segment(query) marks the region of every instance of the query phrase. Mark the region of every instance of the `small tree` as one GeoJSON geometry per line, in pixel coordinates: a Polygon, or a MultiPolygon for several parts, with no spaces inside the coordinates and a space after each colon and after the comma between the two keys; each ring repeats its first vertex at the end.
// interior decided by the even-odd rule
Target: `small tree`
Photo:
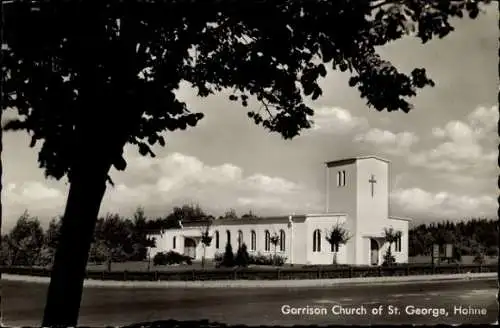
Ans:
{"type": "Polygon", "coordinates": [[[474,257],[473,262],[480,265],[485,263],[485,250],[483,246],[479,244],[473,248],[473,253],[474,257]]]}
{"type": "Polygon", "coordinates": [[[201,240],[203,247],[202,267],[203,269],[205,266],[206,248],[210,246],[213,238],[210,234],[210,227],[212,223],[213,218],[209,217],[205,227],[201,234],[201,240]]]}
{"type": "Polygon", "coordinates": [[[243,267],[247,267],[250,261],[250,257],[248,253],[246,244],[244,242],[239,248],[237,252],[237,255],[235,260],[235,264],[238,266],[243,267]]]}
{"type": "Polygon", "coordinates": [[[225,249],[224,258],[223,256],[222,266],[229,267],[233,267],[234,265],[234,256],[231,244],[228,242],[226,245],[225,249]]]}
{"type": "Polygon", "coordinates": [[[384,236],[385,240],[389,245],[384,256],[384,264],[387,265],[391,265],[395,263],[395,259],[393,255],[392,256],[392,252],[391,248],[393,243],[400,239],[402,235],[402,231],[398,231],[394,230],[391,226],[391,228],[385,228],[384,231],[384,236]]]}
{"type": "Polygon", "coordinates": [[[2,236],[0,252],[0,261],[1,265],[6,265],[8,266],[12,264],[12,251],[11,244],[9,240],[9,236],[7,235],[3,235],[5,236],[2,236]]]}
{"type": "Polygon", "coordinates": [[[223,217],[225,219],[237,219],[238,217],[237,213],[236,213],[235,209],[232,209],[232,208],[225,212],[225,213],[223,217]]]}
{"type": "Polygon", "coordinates": [[[143,207],[138,207],[135,212],[133,216],[133,221],[129,223],[128,227],[131,233],[131,249],[130,260],[135,261],[142,261],[146,259],[150,260],[148,257],[149,248],[155,247],[155,239],[148,234],[149,232],[147,222],[147,218],[144,211],[143,207]]]}
{"type": "Polygon", "coordinates": [[[241,218],[258,218],[257,214],[256,216],[251,210],[247,213],[242,215],[241,218]]]}
{"type": "Polygon", "coordinates": [[[274,233],[270,238],[270,242],[274,247],[274,251],[273,264],[275,264],[277,248],[278,243],[279,245],[280,239],[280,238],[277,233],[274,233]]]}
{"type": "Polygon", "coordinates": [[[44,232],[37,217],[30,216],[30,215],[26,210],[19,218],[14,227],[8,235],[9,247],[11,250],[12,260],[11,258],[12,265],[18,265],[33,266],[38,262],[43,244],[44,240],[44,232]]]}
{"type": "Polygon", "coordinates": [[[329,243],[330,244],[334,254],[333,257],[333,264],[337,264],[337,254],[339,245],[341,245],[346,244],[351,237],[348,233],[347,230],[340,224],[338,223],[334,226],[333,226],[331,230],[327,232],[326,237],[326,239],[329,243]]]}
{"type": "Polygon", "coordinates": [[[47,230],[44,237],[44,248],[45,254],[47,258],[44,262],[44,264],[50,264],[51,266],[54,257],[57,246],[60,236],[60,232],[61,222],[60,218],[53,218],[50,222],[47,230]]]}
{"type": "Polygon", "coordinates": [[[113,261],[122,260],[132,252],[133,248],[133,234],[131,222],[123,219],[117,214],[112,214],[108,213],[105,218],[99,219],[96,226],[95,237],[95,241],[99,248],[103,246],[106,250],[106,259],[108,271],[111,271],[111,266],[113,261]]]}

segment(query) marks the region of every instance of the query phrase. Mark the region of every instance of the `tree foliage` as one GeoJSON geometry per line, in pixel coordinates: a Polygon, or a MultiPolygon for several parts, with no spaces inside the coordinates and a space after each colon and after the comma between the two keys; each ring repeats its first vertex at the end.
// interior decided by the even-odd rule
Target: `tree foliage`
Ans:
{"type": "Polygon", "coordinates": [[[256,123],[287,138],[292,138],[311,126],[312,109],[303,102],[307,98],[316,99],[323,93],[318,80],[325,77],[331,68],[350,72],[349,85],[358,89],[368,105],[378,110],[411,110],[410,98],[415,96],[418,89],[433,84],[422,67],[405,75],[377,54],[376,48],[411,33],[426,43],[434,37],[443,37],[453,30],[449,19],[467,14],[474,19],[478,15],[482,1],[463,0],[453,1],[282,1],[246,1],[242,3],[164,1],[150,2],[101,1],[97,2],[39,2],[35,11],[31,2],[19,2],[6,8],[5,38],[6,46],[3,63],[5,101],[1,106],[16,108],[23,119],[9,123],[7,128],[27,130],[32,136],[31,146],[44,139],[38,161],[47,174],[58,179],[70,173],[76,149],[84,141],[109,135],[109,140],[93,146],[103,150],[117,144],[105,156],[119,170],[125,169],[126,163],[122,155],[123,142],[135,144],[142,155],[154,155],[149,146],[166,143],[163,131],[173,131],[195,125],[204,115],[190,112],[186,104],[177,99],[174,92],[182,81],[188,82],[203,97],[227,88],[233,90],[230,99],[247,106],[251,97],[256,99],[262,108],[249,110],[248,114],[256,123]],[[122,124],[113,124],[121,118],[122,124]]]}
{"type": "Polygon", "coordinates": [[[41,264],[46,265],[50,265],[52,264],[60,237],[61,229],[61,220],[58,218],[54,218],[50,221],[48,229],[45,232],[43,246],[41,250],[41,264]]]}
{"type": "Polygon", "coordinates": [[[207,220],[210,220],[211,216],[206,213],[199,205],[185,204],[181,206],[175,206],[172,211],[168,215],[147,221],[146,225],[148,230],[158,230],[175,229],[180,227],[178,223],[195,222],[207,222],[207,220]]]}
{"type": "Polygon", "coordinates": [[[425,43],[434,37],[445,37],[452,29],[449,18],[462,17],[466,12],[472,19],[478,16],[480,4],[491,1],[459,0],[435,1],[411,0],[394,1],[374,0],[351,1],[297,0],[223,2],[219,1],[106,1],[13,1],[2,7],[4,18],[2,53],[2,72],[4,97],[1,109],[15,108],[21,118],[6,124],[8,130],[24,130],[30,134],[32,147],[42,140],[38,161],[47,176],[60,179],[66,176],[71,184],[62,226],[61,242],[57,250],[43,326],[76,326],[86,262],[91,240],[110,169],[125,170],[127,164],[122,152],[126,144],[136,145],[140,154],[155,156],[150,147],[157,144],[164,146],[170,132],[195,126],[203,117],[203,113],[194,113],[175,94],[181,82],[188,83],[202,98],[226,89],[231,91],[230,100],[240,102],[245,108],[254,100],[260,108],[250,108],[247,115],[257,124],[290,140],[311,126],[314,111],[305,101],[319,98],[323,92],[318,82],[331,70],[350,71],[349,86],[357,88],[368,105],[380,111],[411,110],[410,98],[416,95],[417,90],[435,83],[427,77],[425,68],[417,68],[408,73],[399,72],[390,62],[380,57],[377,48],[412,32],[425,43]]]}
{"type": "Polygon", "coordinates": [[[344,228],[342,224],[337,223],[329,230],[328,231],[325,238],[334,250],[338,248],[338,246],[347,243],[351,237],[348,231],[344,228]]]}
{"type": "Polygon", "coordinates": [[[272,234],[274,235],[271,235],[269,240],[272,245],[274,246],[275,252],[276,252],[277,245],[280,243],[280,237],[276,232],[274,233],[272,234]]]}
{"type": "Polygon", "coordinates": [[[96,241],[100,247],[104,247],[106,251],[106,257],[109,271],[112,262],[120,262],[127,259],[127,254],[133,253],[132,227],[129,220],[124,220],[117,214],[112,214],[108,213],[104,218],[100,218],[97,223],[95,233],[95,237],[96,241]]]}
{"type": "Polygon", "coordinates": [[[349,233],[342,224],[336,223],[331,229],[327,231],[326,235],[326,239],[330,245],[333,252],[333,264],[337,264],[337,253],[339,246],[347,243],[351,237],[349,233]]]}
{"type": "Polygon", "coordinates": [[[245,243],[241,243],[243,244],[238,248],[237,253],[235,260],[235,264],[240,267],[247,267],[250,263],[250,256],[248,252],[247,247],[245,243]]]}
{"type": "Polygon", "coordinates": [[[488,255],[498,255],[498,220],[490,220],[483,218],[470,218],[460,222],[446,221],[433,224],[424,224],[416,226],[409,231],[409,256],[416,256],[420,255],[427,256],[431,255],[432,249],[432,245],[435,243],[442,245],[448,243],[453,244],[457,256],[476,255],[477,251],[481,249],[488,255]]]}
{"type": "Polygon", "coordinates": [[[223,216],[220,217],[220,219],[237,219],[239,218],[237,213],[235,209],[231,208],[225,212],[223,216]]]}
{"type": "Polygon", "coordinates": [[[221,264],[221,266],[228,267],[233,267],[235,264],[235,259],[232,246],[229,242],[226,245],[225,250],[221,264]]]}
{"type": "Polygon", "coordinates": [[[388,243],[388,247],[385,254],[384,253],[383,264],[386,265],[391,265],[395,263],[395,258],[392,254],[392,244],[396,242],[401,239],[402,235],[402,232],[391,227],[387,228],[384,228],[384,238],[386,243],[388,243]]]}
{"type": "Polygon", "coordinates": [[[249,211],[241,216],[241,218],[248,218],[255,219],[259,217],[254,213],[254,212],[250,210],[251,211],[249,211]]]}
{"type": "Polygon", "coordinates": [[[11,252],[10,254],[11,258],[9,262],[13,265],[32,266],[37,265],[40,257],[41,251],[44,241],[44,232],[37,217],[32,217],[26,210],[18,219],[13,229],[11,230],[6,239],[10,248],[11,252]]]}
{"type": "Polygon", "coordinates": [[[146,216],[142,207],[138,207],[133,215],[131,239],[132,247],[132,253],[128,260],[136,261],[140,261],[144,260],[147,256],[147,250],[151,247],[155,247],[156,243],[154,238],[150,236],[148,226],[148,219],[146,216]]]}
{"type": "Polygon", "coordinates": [[[212,224],[213,220],[213,217],[210,217],[207,222],[204,226],[201,232],[201,242],[203,247],[202,268],[206,267],[205,266],[206,248],[210,246],[212,241],[213,237],[210,233],[210,228],[212,224]]]}

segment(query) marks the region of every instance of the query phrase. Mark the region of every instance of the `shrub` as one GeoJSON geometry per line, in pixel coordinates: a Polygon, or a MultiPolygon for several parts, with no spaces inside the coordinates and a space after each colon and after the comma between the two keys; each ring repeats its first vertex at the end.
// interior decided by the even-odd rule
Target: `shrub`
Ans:
{"type": "Polygon", "coordinates": [[[221,266],[228,267],[232,267],[235,265],[234,256],[231,244],[229,243],[226,244],[225,252],[223,256],[223,260],[222,261],[221,266]]]}
{"type": "Polygon", "coordinates": [[[214,254],[214,262],[216,267],[220,267],[223,261],[224,255],[223,253],[218,252],[214,254]]]}
{"type": "Polygon", "coordinates": [[[396,261],[394,255],[393,257],[391,250],[390,252],[390,248],[389,247],[384,255],[383,260],[383,266],[390,266],[394,265],[396,261]]]}
{"type": "Polygon", "coordinates": [[[479,253],[475,255],[473,262],[476,264],[483,264],[485,263],[485,259],[484,254],[480,253],[479,253]]]}
{"type": "Polygon", "coordinates": [[[287,258],[283,256],[279,255],[264,255],[260,253],[259,253],[255,255],[249,255],[249,264],[256,265],[266,265],[271,266],[275,265],[277,266],[281,266],[286,262],[287,258]]]}
{"type": "Polygon", "coordinates": [[[241,247],[238,250],[237,255],[235,260],[235,264],[238,266],[243,267],[247,267],[249,263],[249,255],[248,253],[246,244],[243,243],[241,247]]]}
{"type": "Polygon", "coordinates": [[[167,255],[162,252],[160,252],[156,254],[153,259],[153,263],[155,266],[160,265],[166,265],[167,263],[166,256],[167,255]]]}
{"type": "Polygon", "coordinates": [[[40,254],[36,261],[36,265],[45,267],[46,266],[52,265],[53,257],[54,259],[54,254],[53,250],[48,248],[49,247],[42,247],[40,254]]]}
{"type": "Polygon", "coordinates": [[[287,258],[283,256],[278,255],[274,255],[273,257],[272,255],[271,263],[276,266],[283,266],[286,261],[287,258]]]}
{"type": "Polygon", "coordinates": [[[269,265],[268,262],[267,257],[261,254],[262,253],[257,253],[259,254],[249,256],[249,264],[258,265],[269,265]]]}
{"type": "Polygon", "coordinates": [[[183,255],[173,251],[170,251],[166,253],[161,252],[156,254],[153,259],[153,263],[155,266],[158,265],[164,265],[181,264],[185,263],[191,266],[192,262],[191,257],[183,255]]]}
{"type": "Polygon", "coordinates": [[[491,257],[492,256],[498,256],[499,250],[497,246],[492,246],[486,249],[486,255],[491,257]]]}

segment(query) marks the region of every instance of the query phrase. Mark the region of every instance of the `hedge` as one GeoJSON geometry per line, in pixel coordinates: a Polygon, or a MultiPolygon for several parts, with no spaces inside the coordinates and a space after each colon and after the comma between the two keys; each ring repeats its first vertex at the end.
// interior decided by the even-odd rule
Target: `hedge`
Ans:
{"type": "MultiPolygon", "coordinates": [[[[498,265],[465,265],[449,264],[434,266],[429,264],[423,265],[406,264],[387,267],[355,267],[343,266],[335,267],[331,266],[272,268],[265,269],[261,268],[236,268],[200,269],[177,271],[125,271],[121,272],[95,271],[87,271],[86,279],[108,280],[127,281],[196,281],[219,280],[283,280],[306,279],[323,279],[369,277],[397,276],[441,274],[477,273],[498,272],[498,265]]],[[[50,276],[50,269],[31,267],[5,267],[0,267],[0,272],[9,274],[39,276],[46,277],[50,276]]]]}

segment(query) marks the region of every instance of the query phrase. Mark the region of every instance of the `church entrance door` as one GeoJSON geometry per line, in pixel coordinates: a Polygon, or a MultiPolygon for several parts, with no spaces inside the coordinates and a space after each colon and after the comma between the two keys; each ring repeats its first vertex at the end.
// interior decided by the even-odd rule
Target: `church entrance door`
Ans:
{"type": "Polygon", "coordinates": [[[185,256],[189,256],[190,258],[195,259],[196,257],[196,243],[194,239],[190,238],[185,238],[184,241],[184,254],[185,256]]]}
{"type": "Polygon", "coordinates": [[[378,265],[379,263],[379,244],[375,239],[371,238],[370,240],[371,258],[371,264],[374,265],[378,265]]]}

